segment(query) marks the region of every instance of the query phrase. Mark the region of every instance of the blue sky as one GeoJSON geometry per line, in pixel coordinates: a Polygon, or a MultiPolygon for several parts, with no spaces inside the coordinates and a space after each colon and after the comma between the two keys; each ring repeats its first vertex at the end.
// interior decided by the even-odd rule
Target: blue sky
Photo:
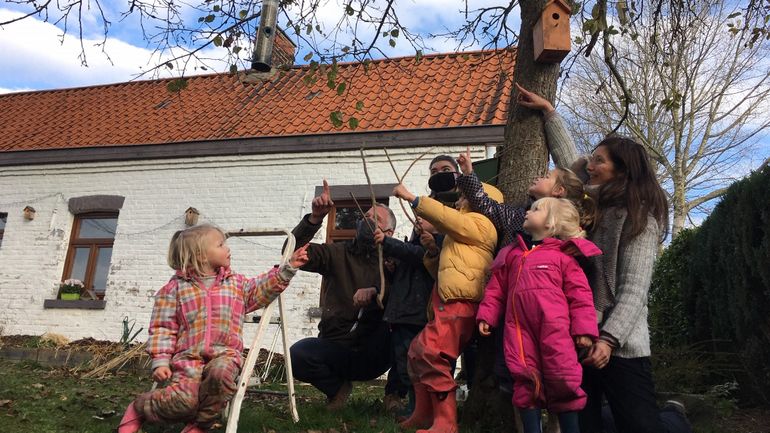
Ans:
{"type": "MultiPolygon", "coordinates": [[[[103,30],[94,10],[86,14],[84,21],[84,44],[88,66],[83,66],[79,58],[80,48],[75,23],[70,23],[69,33],[62,37],[62,26],[52,25],[55,16],[52,12],[48,23],[33,17],[0,28],[0,88],[1,92],[49,89],[92,85],[127,81],[158,64],[158,57],[153,55],[153,46],[144,41],[135,15],[121,21],[118,17],[128,4],[124,1],[104,0],[103,5],[111,22],[104,50],[98,46],[103,38],[103,30]]],[[[457,28],[463,21],[464,2],[460,0],[421,0],[417,2],[402,2],[397,4],[399,20],[407,27],[420,34],[443,33],[449,28],[457,28]]],[[[325,29],[330,29],[344,13],[344,6],[336,0],[329,0],[317,14],[325,29]]],[[[400,37],[395,48],[389,46],[387,39],[380,38],[377,46],[390,57],[415,54],[414,49],[400,37]]],[[[459,42],[450,38],[426,38],[427,52],[455,52],[459,42]]],[[[20,14],[23,9],[10,3],[4,3],[0,8],[0,21],[5,21],[20,14]]],[[[208,64],[210,70],[226,71],[229,66],[221,61],[208,64]]],[[[300,63],[308,50],[300,44],[297,59],[300,63]]],[[[189,9],[185,15],[194,19],[201,16],[200,12],[189,9]]],[[[222,57],[223,50],[208,50],[209,57],[222,57]]],[[[494,2],[493,0],[473,1],[475,6],[494,2]]],[[[206,73],[189,67],[185,74],[206,73]]],[[[178,75],[179,71],[164,71],[162,76],[178,75]]],[[[517,16],[511,25],[518,29],[517,16]]],[[[468,49],[478,49],[479,45],[471,45],[468,49]]],[[[367,28],[369,35],[374,31],[367,28]]]]}

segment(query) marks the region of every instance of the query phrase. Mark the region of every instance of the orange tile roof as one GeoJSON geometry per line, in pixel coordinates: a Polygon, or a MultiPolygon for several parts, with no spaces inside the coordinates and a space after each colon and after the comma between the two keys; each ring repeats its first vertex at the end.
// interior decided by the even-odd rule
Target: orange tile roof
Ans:
{"type": "Polygon", "coordinates": [[[0,152],[34,150],[172,143],[244,138],[342,133],[354,131],[346,124],[336,129],[330,121],[330,112],[337,110],[360,119],[360,125],[354,132],[439,128],[485,125],[502,125],[506,121],[511,91],[515,50],[429,55],[416,62],[414,57],[378,60],[369,64],[367,73],[361,63],[339,64],[339,76],[349,84],[342,97],[327,87],[326,76],[319,76],[317,83],[307,86],[303,80],[309,73],[309,66],[297,66],[264,82],[249,83],[242,81],[243,75],[218,74],[188,77],[188,87],[177,95],[167,92],[168,79],[132,82],[79,88],[6,94],[0,96],[0,152]],[[355,106],[358,101],[363,102],[363,109],[358,113],[355,106]]]}

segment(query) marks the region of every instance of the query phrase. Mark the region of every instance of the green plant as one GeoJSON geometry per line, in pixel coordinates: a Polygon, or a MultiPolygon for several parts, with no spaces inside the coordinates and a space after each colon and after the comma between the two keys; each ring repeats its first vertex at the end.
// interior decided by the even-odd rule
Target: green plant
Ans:
{"type": "Polygon", "coordinates": [[[653,352],[664,353],[704,342],[712,342],[702,347],[703,355],[691,359],[680,353],[671,357],[671,365],[682,365],[681,371],[691,379],[694,388],[735,380],[740,384],[742,402],[765,403],[770,400],[770,298],[770,230],[770,166],[766,166],[732,185],[702,225],[694,231],[683,231],[662,255],[656,267],[650,294],[650,328],[653,352]],[[699,377],[686,371],[705,361],[721,362],[725,353],[732,354],[729,361],[735,368],[708,369],[710,373],[699,377]]]}
{"type": "Polygon", "coordinates": [[[79,294],[83,291],[84,285],[80,280],[74,279],[68,279],[61,283],[60,284],[60,293],[65,294],[79,294]]]}
{"type": "Polygon", "coordinates": [[[683,229],[664,251],[656,261],[649,294],[649,322],[651,342],[656,351],[666,348],[673,348],[688,344],[691,324],[685,309],[685,302],[686,288],[689,282],[690,264],[689,258],[694,248],[698,246],[694,243],[698,229],[683,229]]]}
{"type": "Polygon", "coordinates": [[[143,330],[143,326],[139,330],[132,334],[132,332],[135,326],[135,319],[129,319],[128,316],[125,316],[122,323],[123,327],[123,331],[120,339],[120,343],[128,346],[143,330]]]}

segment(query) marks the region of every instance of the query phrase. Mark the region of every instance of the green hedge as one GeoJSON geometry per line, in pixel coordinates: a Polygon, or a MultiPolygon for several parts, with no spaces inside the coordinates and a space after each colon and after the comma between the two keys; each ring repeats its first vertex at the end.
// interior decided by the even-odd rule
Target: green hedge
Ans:
{"type": "Polygon", "coordinates": [[[684,229],[670,244],[656,262],[650,291],[649,308],[649,320],[651,339],[656,348],[675,348],[689,343],[693,331],[690,326],[689,315],[685,308],[685,292],[689,286],[690,267],[688,258],[696,233],[696,229],[684,229]]]}
{"type": "Polygon", "coordinates": [[[770,167],[766,167],[732,185],[699,229],[683,231],[662,254],[656,266],[650,297],[650,313],[651,336],[654,349],[664,349],[686,345],[702,345],[705,341],[712,352],[722,354],[727,350],[737,353],[735,370],[745,392],[750,388],[765,401],[770,394],[770,167]]]}

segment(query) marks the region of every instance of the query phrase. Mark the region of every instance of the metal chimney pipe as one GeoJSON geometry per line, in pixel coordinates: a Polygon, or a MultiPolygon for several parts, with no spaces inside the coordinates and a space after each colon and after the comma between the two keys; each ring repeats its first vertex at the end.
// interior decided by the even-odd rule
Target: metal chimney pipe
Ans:
{"type": "Polygon", "coordinates": [[[252,69],[261,72],[270,72],[272,65],[272,54],[276,31],[276,22],[279,3],[278,0],[263,0],[259,26],[256,41],[256,46],[253,54],[252,69]]]}

